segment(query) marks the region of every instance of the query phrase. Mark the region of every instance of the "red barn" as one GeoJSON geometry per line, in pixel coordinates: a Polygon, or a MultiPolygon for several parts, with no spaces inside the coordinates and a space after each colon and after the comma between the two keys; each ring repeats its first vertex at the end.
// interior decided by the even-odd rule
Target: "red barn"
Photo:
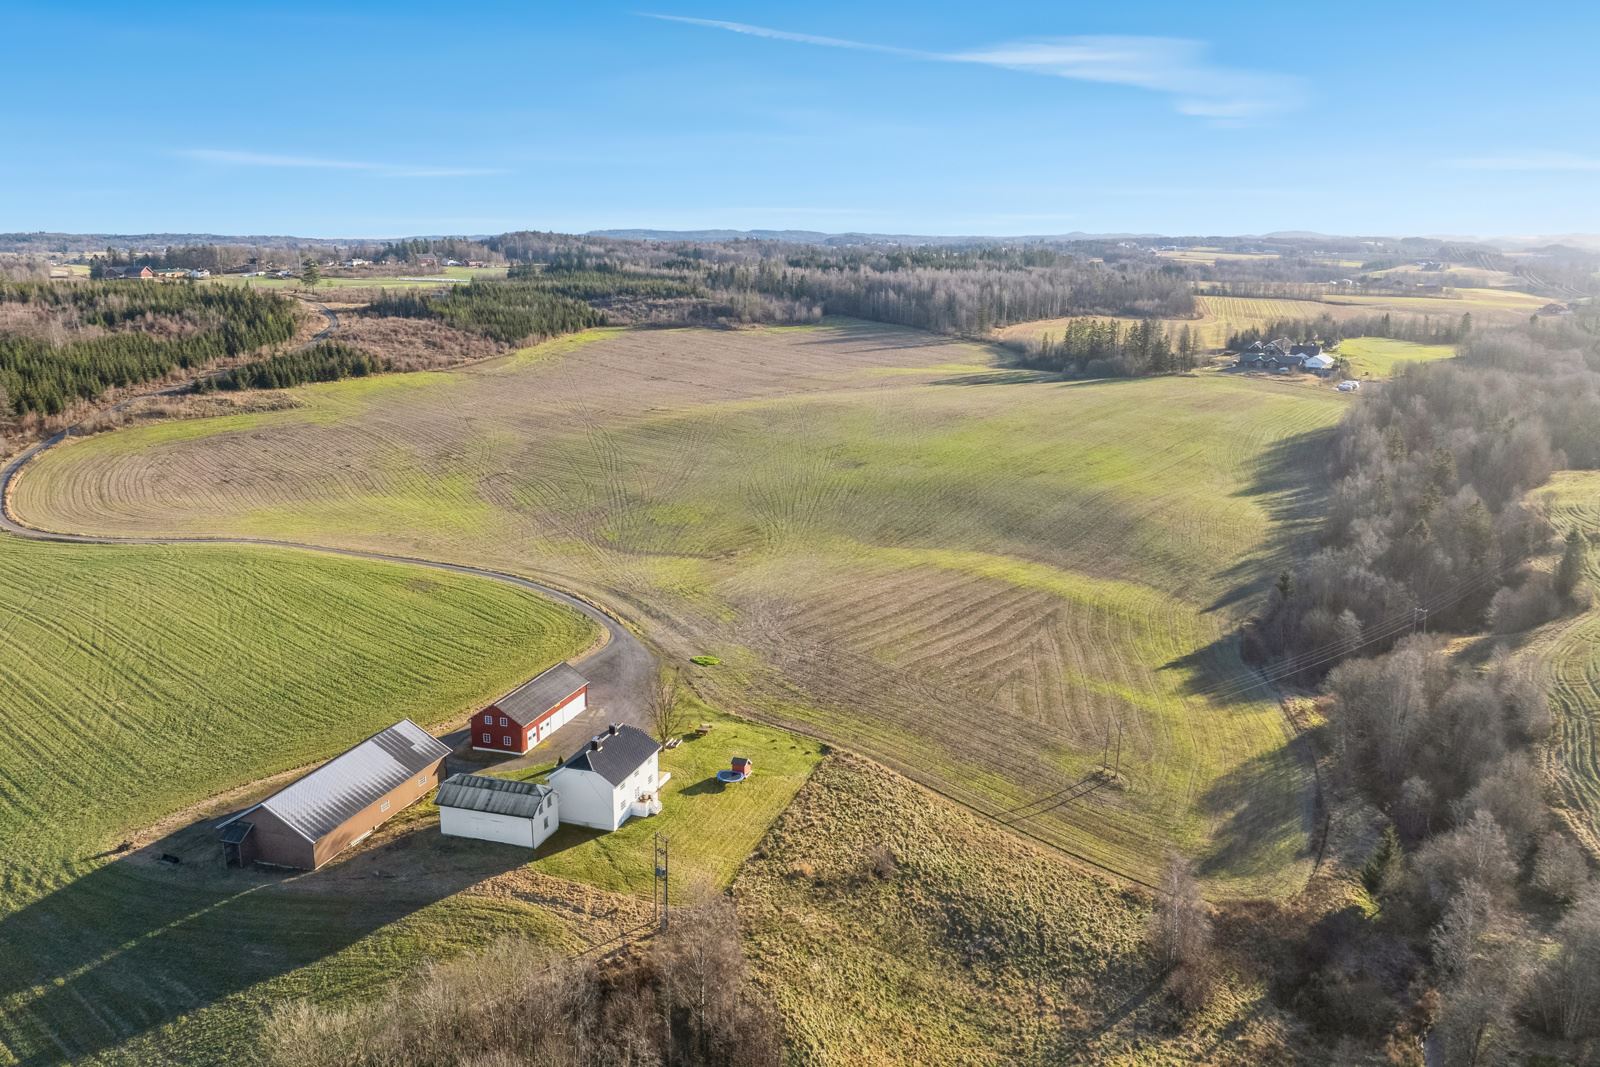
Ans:
{"type": "Polygon", "coordinates": [[[588,682],[571,664],[563,662],[551,668],[473,716],[471,720],[472,745],[475,749],[522,754],[548,737],[586,708],[588,682]]]}

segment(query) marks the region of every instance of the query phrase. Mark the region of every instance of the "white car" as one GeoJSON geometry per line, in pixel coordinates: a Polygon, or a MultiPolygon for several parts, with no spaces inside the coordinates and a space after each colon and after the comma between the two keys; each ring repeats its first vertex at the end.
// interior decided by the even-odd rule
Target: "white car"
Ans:
{"type": "Polygon", "coordinates": [[[1361,384],[1357,381],[1351,380],[1347,380],[1339,383],[1336,390],[1343,392],[1353,392],[1359,390],[1361,384]]]}

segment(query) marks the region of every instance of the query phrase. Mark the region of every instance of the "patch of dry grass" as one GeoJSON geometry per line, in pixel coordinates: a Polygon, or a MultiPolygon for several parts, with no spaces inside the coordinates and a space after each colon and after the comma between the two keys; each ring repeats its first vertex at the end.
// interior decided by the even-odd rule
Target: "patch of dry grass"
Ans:
{"type": "Polygon", "coordinates": [[[356,314],[342,314],[336,336],[338,342],[362,348],[390,361],[396,371],[410,371],[436,369],[487,358],[505,353],[510,348],[482,336],[456,329],[444,323],[428,320],[356,314]]]}
{"type": "Polygon", "coordinates": [[[1177,1011],[1143,945],[1151,904],[1143,893],[1119,890],[1041,848],[1027,844],[866,760],[838,755],[822,763],[734,885],[754,974],[782,1011],[792,1059],[801,1064],[1209,1063],[1319,1062],[1255,982],[1225,968],[1212,1004],[1192,1017],[1177,1011]]]}

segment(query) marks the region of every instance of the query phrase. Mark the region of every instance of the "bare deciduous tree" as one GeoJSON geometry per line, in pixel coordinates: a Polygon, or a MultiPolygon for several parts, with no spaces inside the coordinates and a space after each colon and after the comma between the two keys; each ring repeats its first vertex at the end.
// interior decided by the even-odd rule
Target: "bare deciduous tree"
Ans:
{"type": "Polygon", "coordinates": [[[1490,894],[1498,896],[1506,892],[1516,878],[1517,868],[1504,834],[1488,812],[1479,810],[1465,826],[1432,839],[1417,853],[1416,866],[1428,896],[1435,907],[1444,908],[1468,881],[1475,883],[1490,894]]]}
{"type": "Polygon", "coordinates": [[[680,677],[676,668],[669,668],[661,672],[650,695],[649,714],[656,739],[664,744],[673,737],[682,733],[685,727],[687,714],[680,700],[680,677]]]}
{"type": "Polygon", "coordinates": [[[1580,847],[1560,832],[1552,831],[1541,838],[1535,857],[1532,873],[1532,882],[1534,886],[1558,900],[1567,901],[1573,900],[1585,886],[1589,878],[1588,862],[1580,847]]]}
{"type": "Polygon", "coordinates": [[[658,970],[662,1001],[672,1038],[672,1062],[699,1065],[775,1065],[781,1057],[775,1038],[775,1023],[750,991],[734,907],[727,899],[719,897],[677,915],[669,932],[656,945],[652,957],[658,970]]]}
{"type": "Polygon", "coordinates": [[[1150,945],[1158,961],[1167,968],[1198,964],[1206,960],[1211,942],[1211,919],[1190,859],[1172,853],[1168,858],[1161,884],[1161,893],[1150,921],[1149,932],[1150,945]]]}
{"type": "Polygon", "coordinates": [[[1557,953],[1545,963],[1538,976],[1535,988],[1535,1005],[1538,1016],[1549,1030],[1571,1040],[1589,1039],[1600,1036],[1600,881],[1589,885],[1555,929],[1557,953]]]}

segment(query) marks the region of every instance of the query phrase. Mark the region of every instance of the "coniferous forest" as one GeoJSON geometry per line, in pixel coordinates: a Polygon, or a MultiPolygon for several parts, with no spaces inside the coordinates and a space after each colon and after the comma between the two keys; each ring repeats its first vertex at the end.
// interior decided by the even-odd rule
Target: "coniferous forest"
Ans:
{"type": "Polygon", "coordinates": [[[236,287],[152,284],[136,282],[87,282],[63,285],[44,282],[0,283],[0,306],[9,307],[8,321],[17,325],[0,333],[0,414],[58,415],[75,402],[94,399],[110,388],[135,385],[292,339],[299,322],[293,302],[277,295],[236,287]]]}

